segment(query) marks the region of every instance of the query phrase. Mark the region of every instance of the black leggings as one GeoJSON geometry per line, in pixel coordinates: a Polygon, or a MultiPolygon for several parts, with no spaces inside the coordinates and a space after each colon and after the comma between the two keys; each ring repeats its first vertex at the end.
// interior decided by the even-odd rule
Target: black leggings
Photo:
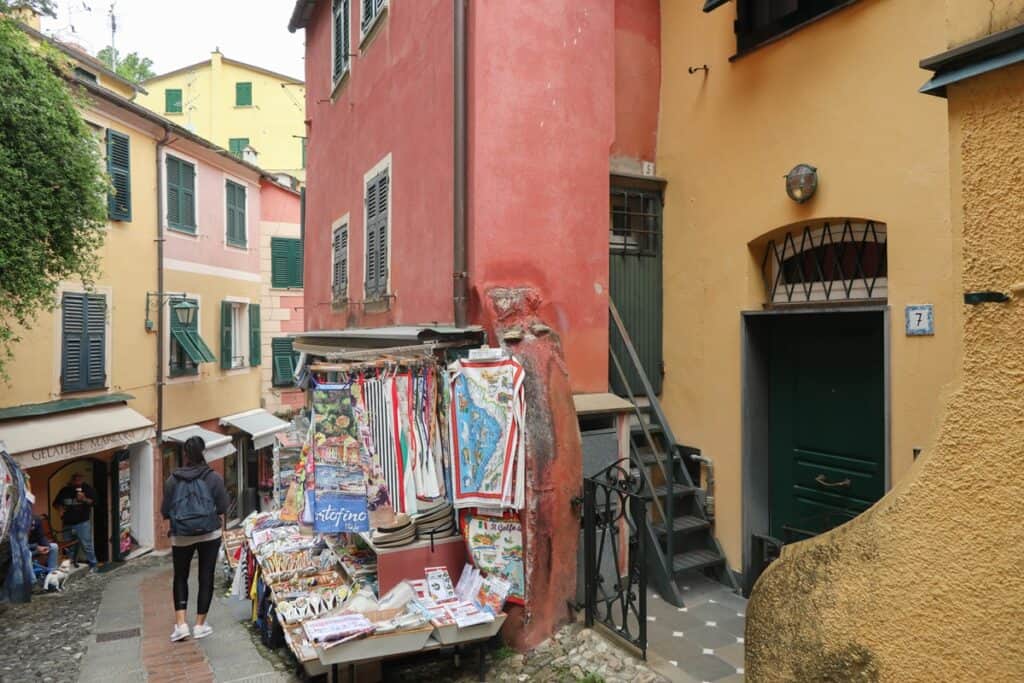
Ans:
{"type": "Polygon", "coordinates": [[[172,546],[172,554],[174,575],[173,582],[173,597],[175,610],[186,610],[188,600],[188,583],[190,567],[194,552],[198,549],[198,585],[197,614],[204,615],[208,613],[213,594],[215,569],[221,538],[215,539],[185,546],[172,546]]]}

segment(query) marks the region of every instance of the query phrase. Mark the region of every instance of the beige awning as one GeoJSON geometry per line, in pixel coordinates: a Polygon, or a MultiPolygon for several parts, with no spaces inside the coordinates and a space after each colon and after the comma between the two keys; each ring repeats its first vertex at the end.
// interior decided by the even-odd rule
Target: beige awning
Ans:
{"type": "Polygon", "coordinates": [[[0,422],[0,440],[5,443],[8,451],[23,469],[79,457],[115,448],[121,448],[153,438],[155,431],[152,422],[124,404],[116,404],[75,411],[63,412],[42,416],[0,422]]]}
{"type": "Polygon", "coordinates": [[[204,454],[207,463],[222,459],[236,452],[230,435],[223,434],[204,429],[195,424],[164,432],[161,439],[166,442],[183,443],[193,436],[198,436],[202,438],[205,444],[204,454]]]}
{"type": "Polygon", "coordinates": [[[259,450],[274,443],[275,434],[289,427],[290,423],[276,417],[263,409],[254,409],[245,412],[221,418],[220,425],[233,427],[251,435],[255,449],[259,450]]]}

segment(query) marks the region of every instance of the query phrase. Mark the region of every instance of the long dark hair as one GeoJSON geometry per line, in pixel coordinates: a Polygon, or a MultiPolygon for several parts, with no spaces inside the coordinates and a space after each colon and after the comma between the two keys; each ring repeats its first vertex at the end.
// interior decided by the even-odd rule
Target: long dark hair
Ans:
{"type": "Polygon", "coordinates": [[[205,442],[202,437],[194,436],[187,439],[184,445],[183,451],[184,457],[184,464],[187,466],[193,466],[206,464],[204,452],[205,450],[205,442]]]}

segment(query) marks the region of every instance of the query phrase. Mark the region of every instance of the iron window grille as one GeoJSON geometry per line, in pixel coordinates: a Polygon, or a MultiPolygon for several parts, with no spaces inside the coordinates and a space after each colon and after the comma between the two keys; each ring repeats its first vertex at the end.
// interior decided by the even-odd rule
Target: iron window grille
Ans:
{"type": "Polygon", "coordinates": [[[798,231],[791,231],[767,243],[761,264],[768,304],[796,304],[851,300],[885,300],[887,296],[887,246],[885,225],[869,221],[856,221],[848,219],[840,223],[827,222],[817,225],[809,225],[798,231]]]}
{"type": "Polygon", "coordinates": [[[660,193],[632,189],[612,188],[610,195],[610,227],[609,242],[610,252],[614,254],[630,254],[653,257],[659,253],[662,218],[662,201],[660,193]]]}

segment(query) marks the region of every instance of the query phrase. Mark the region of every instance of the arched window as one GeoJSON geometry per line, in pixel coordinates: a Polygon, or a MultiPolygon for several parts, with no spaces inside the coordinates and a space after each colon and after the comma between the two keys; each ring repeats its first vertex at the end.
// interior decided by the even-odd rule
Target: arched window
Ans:
{"type": "Polygon", "coordinates": [[[841,222],[826,222],[790,231],[768,242],[762,260],[762,272],[765,282],[768,304],[789,304],[852,300],[886,300],[887,294],[886,225],[877,222],[849,219],[841,222]]]}

